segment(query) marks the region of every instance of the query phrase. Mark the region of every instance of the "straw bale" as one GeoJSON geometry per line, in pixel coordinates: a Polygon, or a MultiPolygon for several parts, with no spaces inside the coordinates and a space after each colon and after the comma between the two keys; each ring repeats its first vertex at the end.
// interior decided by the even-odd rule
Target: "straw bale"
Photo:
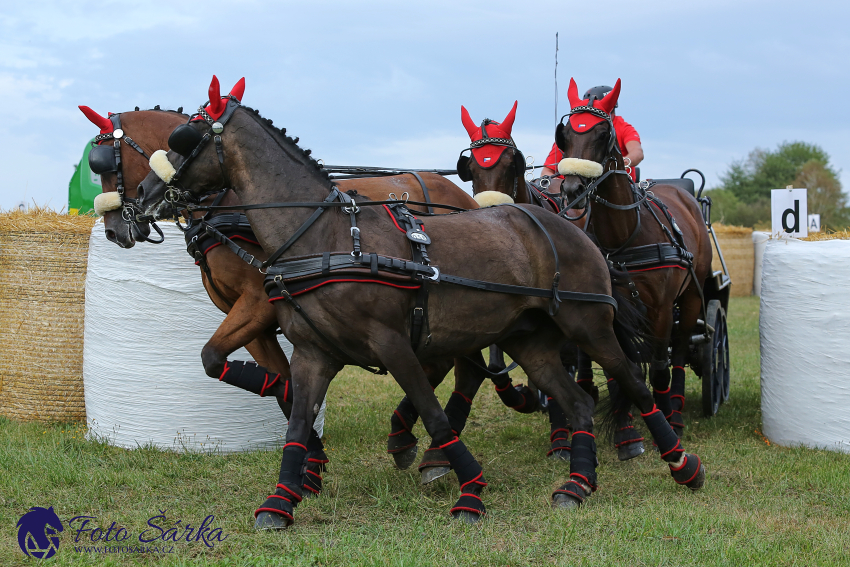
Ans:
{"type": "Polygon", "coordinates": [[[88,216],[69,216],[36,206],[27,211],[0,212],[0,351],[4,352],[0,364],[0,414],[11,419],[30,421],[61,421],[86,420],[82,377],[85,285],[89,236],[96,219],[88,216]]]}
{"type": "Polygon", "coordinates": [[[806,237],[799,240],[810,241],[838,240],[850,240],[850,230],[842,230],[844,231],[821,232],[811,233],[806,237]]]}
{"type": "MultiPolygon", "coordinates": [[[[754,245],[752,239],[753,228],[723,225],[716,223],[712,225],[715,232],[732,281],[731,296],[736,297],[751,295],[753,288],[754,260],[754,245]]],[[[712,242],[713,251],[712,270],[721,270],[721,264],[714,243],[712,242]]]]}

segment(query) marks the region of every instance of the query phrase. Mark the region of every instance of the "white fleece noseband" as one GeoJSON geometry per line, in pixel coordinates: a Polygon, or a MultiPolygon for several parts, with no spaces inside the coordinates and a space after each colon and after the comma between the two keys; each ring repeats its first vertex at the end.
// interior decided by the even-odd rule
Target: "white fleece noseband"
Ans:
{"type": "Polygon", "coordinates": [[[474,195],[474,200],[478,203],[481,208],[505,204],[513,204],[514,200],[510,196],[500,192],[494,191],[484,191],[474,195]]]}
{"type": "Polygon", "coordinates": [[[95,212],[98,216],[103,216],[105,212],[107,212],[118,209],[122,207],[122,196],[117,192],[108,192],[106,193],[102,193],[96,196],[93,203],[95,212]]]}
{"type": "Polygon", "coordinates": [[[153,153],[149,161],[150,167],[163,182],[169,183],[177,172],[168,159],[167,154],[164,150],[160,149],[153,153]]]}
{"type": "Polygon", "coordinates": [[[602,175],[603,171],[603,166],[597,162],[576,158],[563,158],[558,165],[558,172],[562,175],[576,175],[587,178],[596,178],[602,175]]]}

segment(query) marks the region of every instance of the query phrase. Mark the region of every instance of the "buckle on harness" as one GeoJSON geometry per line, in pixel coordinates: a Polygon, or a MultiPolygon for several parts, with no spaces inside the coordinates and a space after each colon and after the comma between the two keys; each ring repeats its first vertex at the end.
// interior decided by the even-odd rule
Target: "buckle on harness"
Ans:
{"type": "Polygon", "coordinates": [[[439,283],[440,276],[440,272],[439,268],[435,267],[432,266],[433,274],[432,276],[426,276],[426,279],[439,283]]]}

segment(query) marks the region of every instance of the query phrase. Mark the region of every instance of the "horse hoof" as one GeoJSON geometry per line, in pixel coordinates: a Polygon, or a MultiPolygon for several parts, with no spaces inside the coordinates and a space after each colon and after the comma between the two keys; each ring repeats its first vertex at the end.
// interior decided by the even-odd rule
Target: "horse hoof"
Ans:
{"type": "Polygon", "coordinates": [[[555,509],[560,509],[571,510],[580,508],[581,502],[577,499],[564,493],[558,493],[553,496],[552,503],[552,507],[555,509]]]}
{"type": "Polygon", "coordinates": [[[292,524],[292,521],[279,514],[263,511],[258,514],[255,521],[255,530],[261,531],[272,530],[281,530],[285,529],[292,524]]]}
{"type": "Polygon", "coordinates": [[[706,477],[706,473],[704,465],[700,463],[700,469],[696,477],[687,484],[685,485],[689,488],[694,491],[698,490],[704,486],[706,477]]]}
{"type": "Polygon", "coordinates": [[[391,453],[397,468],[401,470],[406,470],[415,462],[418,452],[418,445],[414,445],[414,446],[395,453],[391,453]]]}
{"type": "Polygon", "coordinates": [[[551,460],[563,462],[568,463],[570,462],[570,451],[564,450],[555,450],[547,457],[551,460]]]}
{"type": "Polygon", "coordinates": [[[481,515],[465,510],[460,510],[452,513],[452,517],[457,520],[463,523],[471,525],[475,524],[481,520],[481,515]]]}
{"type": "Polygon", "coordinates": [[[618,459],[621,461],[625,461],[639,456],[645,452],[644,447],[642,442],[635,442],[619,446],[618,449],[618,459]]]}
{"type": "Polygon", "coordinates": [[[426,485],[450,473],[452,468],[440,466],[435,467],[429,467],[421,470],[421,485],[426,485]]]}

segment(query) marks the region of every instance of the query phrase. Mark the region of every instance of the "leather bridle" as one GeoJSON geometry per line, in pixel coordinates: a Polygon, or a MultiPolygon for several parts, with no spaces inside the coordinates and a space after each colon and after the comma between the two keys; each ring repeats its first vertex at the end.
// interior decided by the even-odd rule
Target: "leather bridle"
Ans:
{"type": "MultiPolygon", "coordinates": [[[[129,225],[133,224],[137,225],[143,212],[139,206],[137,199],[127,197],[124,184],[121,154],[121,145],[122,141],[144,157],[148,161],[150,157],[132,138],[126,135],[121,127],[120,112],[109,116],[113,126],[112,132],[103,133],[96,136],[92,143],[93,147],[89,155],[89,165],[93,172],[99,175],[111,172],[116,172],[116,191],[119,196],[122,219],[129,225]],[[112,140],[112,147],[100,144],[112,140]]],[[[160,240],[154,240],[146,236],[142,236],[143,240],[157,245],[164,241],[164,235],[160,228],[153,222],[148,222],[160,236],[160,240]]],[[[141,231],[137,229],[137,234],[142,235],[141,231]]]]}
{"type": "MultiPolygon", "coordinates": [[[[474,154],[471,154],[472,150],[487,145],[505,146],[513,149],[514,153],[513,162],[516,174],[511,195],[511,199],[515,200],[517,196],[519,179],[522,178],[525,170],[525,159],[523,154],[517,147],[512,138],[494,138],[489,136],[486,129],[488,124],[498,124],[491,119],[485,118],[481,123],[480,129],[483,137],[479,140],[471,142],[469,147],[461,152],[458,160],[458,164],[457,168],[462,180],[467,181],[471,180],[471,176],[465,180],[460,170],[468,168],[468,161],[471,157],[463,155],[469,151],[473,159],[475,159],[474,154]],[[522,169],[518,164],[523,163],[522,169]]],[[[490,167],[494,167],[498,161],[497,159],[490,167]]],[[[479,163],[482,168],[490,169],[484,166],[479,163]]]]}

